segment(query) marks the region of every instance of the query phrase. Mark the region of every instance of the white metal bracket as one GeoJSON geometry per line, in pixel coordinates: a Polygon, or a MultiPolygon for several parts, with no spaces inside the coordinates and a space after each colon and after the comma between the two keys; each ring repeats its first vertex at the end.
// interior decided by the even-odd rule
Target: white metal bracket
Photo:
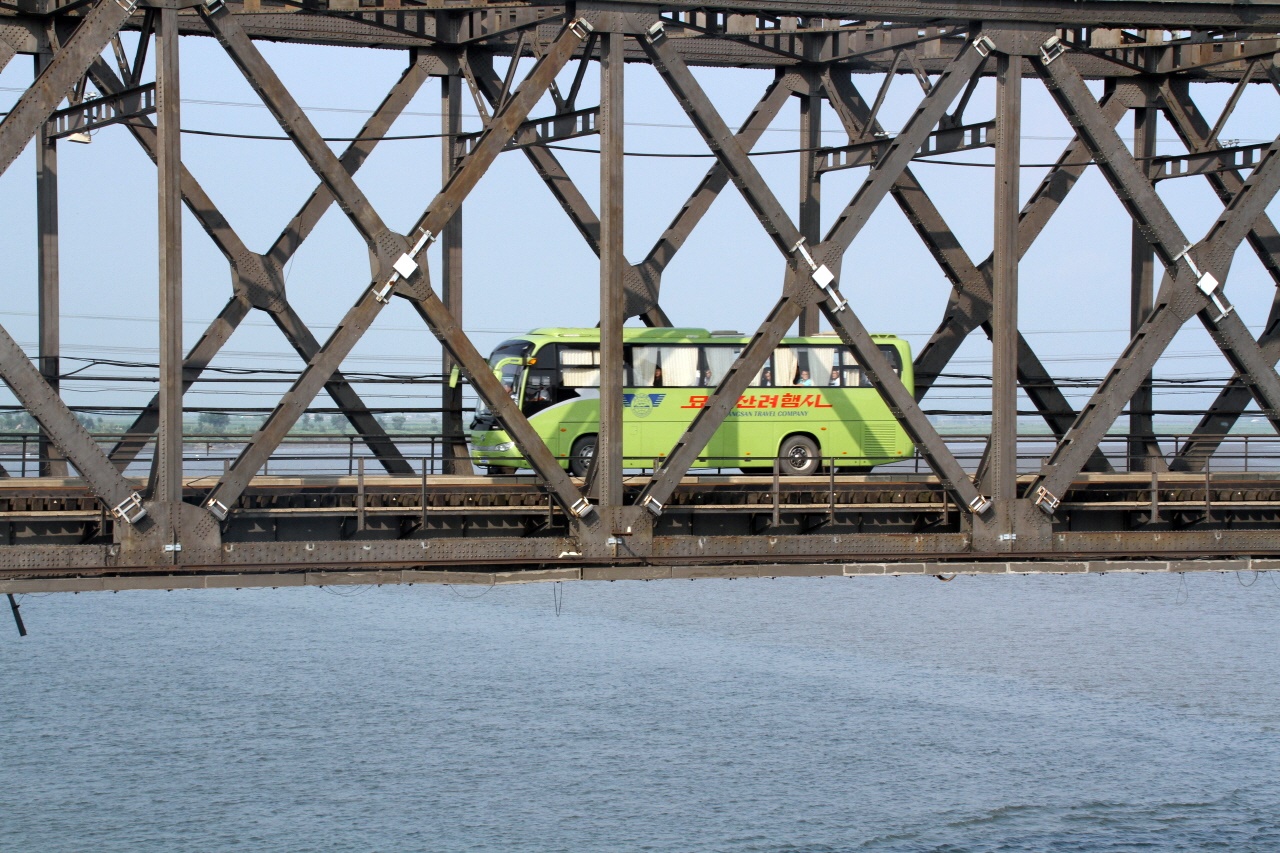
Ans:
{"type": "Polygon", "coordinates": [[[991,506],[991,502],[989,498],[979,494],[969,502],[968,507],[971,512],[976,515],[981,515],[987,511],[991,506]]]}
{"type": "Polygon", "coordinates": [[[656,44],[666,37],[665,29],[665,25],[663,21],[659,20],[650,26],[647,31],[647,37],[651,44],[656,44]]]}
{"type": "Polygon", "coordinates": [[[995,45],[992,39],[986,35],[981,35],[973,41],[973,46],[978,53],[985,58],[995,49],[995,45]]]}
{"type": "Polygon", "coordinates": [[[1048,515],[1053,515],[1060,503],[1060,499],[1047,490],[1043,485],[1037,489],[1034,504],[1036,506],[1048,515]]]}
{"type": "Polygon", "coordinates": [[[228,507],[220,501],[216,499],[211,499],[205,506],[211,514],[220,521],[224,521],[228,515],[228,507]]]}
{"type": "Polygon", "coordinates": [[[825,264],[818,265],[807,250],[805,238],[801,238],[792,248],[792,253],[798,253],[810,270],[813,281],[823,290],[832,301],[834,311],[840,311],[847,307],[847,303],[833,287],[835,276],[825,264]]]}
{"type": "Polygon", "coordinates": [[[1234,306],[1226,303],[1222,294],[1219,289],[1220,282],[1211,274],[1205,272],[1196,283],[1197,288],[1206,296],[1218,311],[1218,316],[1212,321],[1216,323],[1223,319],[1234,310],[1234,306]]]}
{"type": "Polygon", "coordinates": [[[143,506],[141,496],[136,492],[131,492],[128,496],[111,510],[114,517],[135,525],[147,516],[147,511],[143,506]]]}
{"type": "Polygon", "coordinates": [[[1066,45],[1059,36],[1055,35],[1044,42],[1040,48],[1040,54],[1043,64],[1048,65],[1054,61],[1066,52],[1066,45]]]}
{"type": "Polygon", "coordinates": [[[663,504],[651,495],[648,495],[642,503],[642,507],[648,511],[654,516],[657,517],[661,515],[664,508],[663,504]]]}
{"type": "Polygon", "coordinates": [[[585,517],[595,511],[595,507],[585,498],[581,498],[570,506],[570,511],[575,517],[580,519],[585,517]]]}

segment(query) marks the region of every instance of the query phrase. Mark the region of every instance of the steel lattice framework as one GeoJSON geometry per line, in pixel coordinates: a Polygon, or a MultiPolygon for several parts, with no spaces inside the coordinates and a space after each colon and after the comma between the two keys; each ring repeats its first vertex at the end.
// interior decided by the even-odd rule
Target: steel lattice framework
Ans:
{"type": "Polygon", "coordinates": [[[160,392],[115,447],[100,448],[59,396],[57,193],[50,180],[39,184],[41,346],[35,361],[0,327],[0,375],[42,429],[41,478],[7,483],[0,583],[4,590],[484,579],[459,568],[508,566],[541,578],[1156,568],[1268,567],[1280,548],[1280,474],[1213,479],[1205,464],[1251,402],[1280,430],[1280,299],[1255,338],[1228,298],[1230,264],[1244,242],[1280,285],[1280,234],[1265,211],[1280,185],[1280,144],[1225,146],[1217,137],[1247,85],[1280,85],[1280,2],[1013,2],[731,2],[719,4],[374,1],[24,0],[0,10],[0,68],[20,52],[38,56],[38,75],[0,125],[0,171],[34,143],[39,176],[55,175],[58,138],[119,123],[157,164],[160,213],[160,392]],[[463,328],[460,216],[464,200],[501,153],[526,157],[600,260],[601,422],[593,476],[571,479],[502,388],[463,328]],[[779,295],[698,416],[649,478],[623,480],[622,450],[623,322],[670,325],[660,302],[663,271],[728,184],[742,196],[789,269],[779,295]],[[690,483],[686,474],[785,332],[814,330],[821,315],[854,354],[933,474],[878,484],[856,478],[757,487],[690,483]],[[1017,326],[1019,261],[1089,167],[1101,171],[1135,225],[1132,340],[1077,412],[1017,326]],[[265,253],[249,249],[181,161],[177,57],[182,36],[215,37],[315,173],[319,185],[265,253]],[[498,416],[537,474],[531,482],[469,480],[459,389],[442,388],[451,483],[427,487],[340,369],[390,299],[407,299],[478,394],[498,416]],[[306,367],[235,461],[211,484],[183,483],[182,396],[253,310],[276,323],[306,367]],[[839,288],[848,249],[873,212],[889,199],[901,209],[953,287],[936,333],[917,356],[914,392],[900,380],[839,288]],[[652,64],[716,160],[646,257],[634,265],[622,254],[623,63],[652,64]],[[259,39],[406,51],[404,72],[343,154],[335,155],[257,46],[259,39]],[[390,229],[353,175],[428,79],[441,80],[445,178],[408,233],[390,229]],[[286,298],[282,269],[335,202],[368,246],[373,272],[332,334],[320,342],[286,298]],[[1180,328],[1201,323],[1234,370],[1187,444],[1173,454],[1156,441],[1151,420],[1151,370],[1180,328]],[[345,415],[387,473],[324,487],[335,501],[319,513],[314,484],[260,477],[263,466],[322,391],[345,415]],[[992,430],[978,473],[968,473],[919,406],[963,341],[979,329],[992,339],[992,430]],[[979,262],[968,255],[910,168],[913,158],[976,147],[995,149],[994,253],[979,262]],[[189,352],[181,351],[181,207],[185,205],[229,262],[234,286],[227,304],[189,352]],[[1025,205],[1019,205],[1022,81],[1040,80],[1076,133],[1025,205]],[[749,156],[762,134],[791,98],[800,99],[802,164],[799,210],[787,211],[749,156]],[[738,129],[728,126],[690,69],[701,66],[771,69],[774,77],[738,129]],[[1188,234],[1154,188],[1159,179],[1202,175],[1223,204],[1206,235],[1188,234]],[[924,94],[899,133],[887,136],[878,118],[889,87],[865,97],[857,75],[915,75],[924,94]],[[600,205],[594,206],[571,180],[550,146],[586,133],[600,136],[600,205]],[[1018,477],[1018,390],[1029,398],[1057,442],[1035,475],[1018,477]],[[824,173],[855,166],[868,174],[823,234],[817,190],[824,173]],[[995,118],[966,125],[965,109],[980,77],[995,77],[995,118]],[[1191,84],[1206,80],[1234,88],[1223,113],[1209,118],[1196,105],[1191,84]],[[1127,410],[1129,471],[1117,471],[1099,444],[1127,410]],[[1157,114],[1175,129],[1189,153],[1152,158],[1157,114]],[[825,103],[841,121],[848,145],[823,148],[818,117],[825,103]],[[145,485],[121,473],[151,440],[156,449],[145,485]],[[484,105],[483,132],[461,133],[463,95],[484,105]],[[580,106],[580,84],[593,66],[600,79],[598,106],[580,106]],[[495,71],[494,57],[534,58],[525,77],[495,71]],[[442,280],[430,282],[425,257],[438,243],[442,280]],[[1132,111],[1137,132],[1132,146],[1115,129],[1132,111]],[[126,29],[142,33],[132,53],[118,37],[126,29]],[[563,92],[556,75],[577,67],[572,88],[563,92]],[[154,47],[155,81],[142,79],[154,47]],[[549,94],[556,111],[533,115],[549,94]],[[1100,99],[1085,80],[1105,80],[1100,99]]]}

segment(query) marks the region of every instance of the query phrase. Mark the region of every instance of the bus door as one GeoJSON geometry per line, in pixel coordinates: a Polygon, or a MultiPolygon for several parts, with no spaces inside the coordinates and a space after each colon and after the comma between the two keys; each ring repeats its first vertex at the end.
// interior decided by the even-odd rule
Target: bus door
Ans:
{"type": "MultiPolygon", "coordinates": [[[[519,404],[520,400],[519,395],[521,391],[521,381],[523,377],[525,360],[521,357],[505,357],[496,361],[492,368],[495,376],[499,381],[507,394],[519,404]]],[[[477,413],[484,407],[483,400],[478,400],[477,405],[477,413]]]]}

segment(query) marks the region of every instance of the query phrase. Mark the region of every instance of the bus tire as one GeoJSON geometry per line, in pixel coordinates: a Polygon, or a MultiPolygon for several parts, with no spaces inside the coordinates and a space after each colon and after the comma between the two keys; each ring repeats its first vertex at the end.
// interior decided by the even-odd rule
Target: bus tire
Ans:
{"type": "Polygon", "coordinates": [[[780,463],[780,471],[783,476],[807,476],[815,474],[819,471],[821,460],[819,447],[813,439],[804,434],[794,434],[784,439],[779,449],[780,463]]]}
{"type": "Polygon", "coordinates": [[[569,458],[569,471],[573,476],[586,477],[594,458],[597,446],[597,437],[594,433],[581,436],[575,440],[572,446],[569,458]]]}

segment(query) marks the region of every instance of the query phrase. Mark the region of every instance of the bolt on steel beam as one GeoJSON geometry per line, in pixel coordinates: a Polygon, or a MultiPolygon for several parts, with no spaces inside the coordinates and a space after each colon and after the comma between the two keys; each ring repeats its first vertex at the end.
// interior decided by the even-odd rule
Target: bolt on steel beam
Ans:
{"type": "MultiPolygon", "coordinates": [[[[953,291],[941,326],[915,360],[917,402],[921,401],[966,336],[978,327],[985,327],[990,335],[992,257],[976,267],[910,169],[906,168],[890,193],[952,284],[953,291]]],[[[1018,376],[1023,388],[1055,435],[1061,437],[1077,415],[1021,332],[1018,336],[1018,376]]],[[[872,120],[869,109],[849,77],[828,72],[823,76],[828,98],[851,138],[882,134],[884,129],[872,120]]],[[[1043,224],[1047,217],[1039,213],[1062,197],[1044,192],[1045,187],[1062,185],[1052,171],[1019,216],[1019,259],[1039,233],[1039,227],[1028,226],[1028,221],[1043,224]]],[[[1088,470],[1107,471],[1112,467],[1100,451],[1089,460],[1088,470]]],[[[1075,163],[1064,155],[1059,162],[1075,163]]],[[[1072,183],[1066,183],[1061,192],[1063,196],[1072,183]]],[[[1123,108],[1116,111],[1117,122],[1123,108]]]]}
{"type": "Polygon", "coordinates": [[[1249,370],[1250,389],[1274,423],[1280,416],[1280,380],[1258,349],[1219,289],[1233,254],[1280,185],[1280,137],[1196,249],[1191,246],[1126,146],[1104,117],[1078,72],[1067,64],[1034,56],[1031,63],[1091,151],[1097,164],[1168,272],[1151,315],[1096,391],[1069,434],[1059,442],[1028,491],[1041,510],[1052,514],[1089,453],[1097,444],[1184,322],[1197,313],[1235,368],[1249,370]]]}
{"type": "MultiPolygon", "coordinates": [[[[661,22],[650,27],[640,44],[726,170],[767,233],[795,270],[791,285],[802,290],[800,299],[787,292],[735,363],[640,496],[640,504],[659,515],[667,498],[765,360],[809,298],[818,298],[834,329],[851,349],[901,425],[920,446],[923,455],[961,505],[981,514],[991,503],[976,490],[861,323],[833,286],[834,275],[804,248],[804,240],[665,35],[661,22]]],[[[841,239],[852,240],[870,210],[882,199],[946,107],[986,58],[976,49],[963,52],[944,73],[871,176],[865,182],[832,230],[841,239]]],[[[837,266],[844,247],[831,236],[814,251],[837,266]]]]}
{"type": "MultiPolygon", "coordinates": [[[[251,295],[270,316],[305,363],[319,350],[320,345],[288,303],[282,284],[273,279],[269,265],[281,270],[333,201],[333,195],[323,183],[310,196],[264,257],[253,254],[185,166],[181,167],[182,198],[198,222],[232,266],[236,293],[189,353],[183,365],[183,391],[191,387],[247,314],[251,295]]],[[[429,75],[428,64],[412,62],[340,158],[340,163],[353,175],[429,75]]],[[[354,390],[337,370],[324,387],[388,473],[412,473],[412,468],[354,390]]],[[[154,397],[108,455],[122,472],[143,448],[158,425],[158,397],[154,397]]],[[[141,116],[126,124],[136,140],[154,162],[158,158],[157,130],[141,116]]],[[[124,85],[100,56],[87,72],[103,92],[122,92],[124,85]]]]}
{"type": "Polygon", "coordinates": [[[151,525],[139,494],[115,469],[100,448],[76,417],[48,384],[7,331],[0,327],[0,376],[29,413],[57,445],[85,480],[91,492],[103,502],[115,517],[134,525],[151,525]]]}
{"type": "Polygon", "coordinates": [[[159,263],[159,365],[158,420],[155,449],[150,470],[148,496],[155,507],[161,538],[171,544],[181,543],[181,507],[183,500],[183,364],[182,337],[182,284],[181,109],[177,9],[160,9],[156,37],[157,145],[157,183],[159,263]]]}
{"type": "MultiPolygon", "coordinates": [[[[467,339],[426,281],[424,255],[433,237],[443,228],[541,96],[590,29],[577,19],[561,32],[511,99],[489,122],[484,136],[433,199],[412,230],[417,243],[397,260],[391,277],[364,291],[255,436],[204,502],[213,514],[223,517],[341,361],[363,335],[394,291],[409,297],[431,328],[461,364],[476,390],[505,425],[531,465],[573,515],[584,518],[589,506],[467,339]]],[[[321,142],[317,148],[311,141],[320,138],[260,56],[222,15],[214,24],[229,33],[227,42],[260,79],[259,85],[277,107],[285,106],[291,125],[302,130],[296,140],[310,149],[310,158],[342,205],[342,192],[348,191],[361,202],[359,211],[349,198],[346,205],[353,218],[363,223],[367,233],[389,233],[353,182],[336,178],[332,155],[321,142]]]]}
{"type": "Polygon", "coordinates": [[[136,7],[134,0],[98,0],[63,46],[0,123],[0,175],[7,170],[57,106],[82,78],[89,65],[126,21],[136,7]]]}

